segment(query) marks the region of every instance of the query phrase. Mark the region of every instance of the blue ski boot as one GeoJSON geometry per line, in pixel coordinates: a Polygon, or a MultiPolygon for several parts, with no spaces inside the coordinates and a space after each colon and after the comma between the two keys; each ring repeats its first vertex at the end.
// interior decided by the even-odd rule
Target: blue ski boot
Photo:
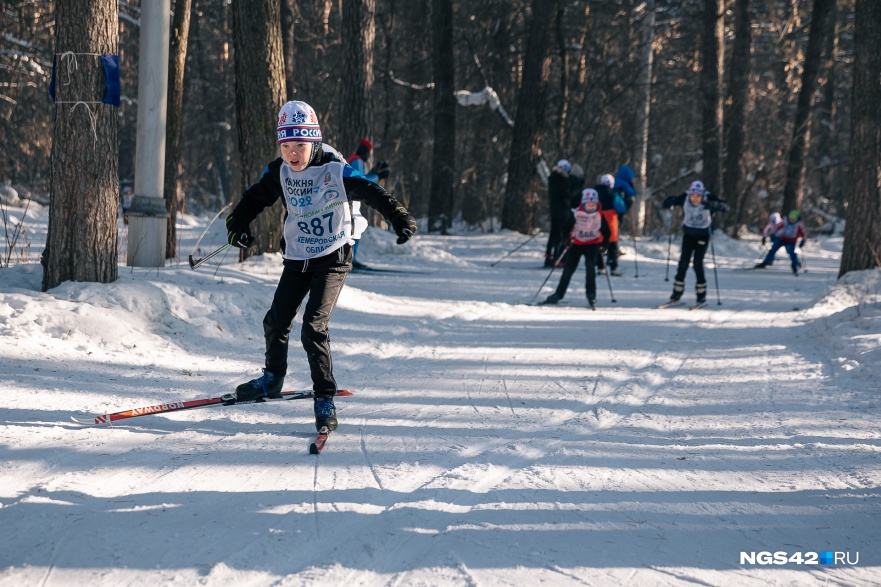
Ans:
{"type": "Polygon", "coordinates": [[[333,396],[319,396],[314,398],[314,410],[316,430],[320,431],[325,427],[331,431],[336,430],[338,423],[335,411],[335,406],[333,402],[333,396]]]}

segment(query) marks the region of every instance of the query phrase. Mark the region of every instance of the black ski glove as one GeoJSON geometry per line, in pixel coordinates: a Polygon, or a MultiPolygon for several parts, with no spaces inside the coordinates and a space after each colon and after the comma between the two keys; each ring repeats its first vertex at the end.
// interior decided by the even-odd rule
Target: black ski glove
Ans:
{"type": "Polygon", "coordinates": [[[798,247],[800,248],[803,248],[805,244],[805,240],[803,240],[799,243],[798,247]]]}
{"type": "Polygon", "coordinates": [[[371,169],[369,173],[375,173],[380,180],[386,179],[390,173],[390,168],[387,161],[383,160],[376,165],[371,169]]]}
{"type": "Polygon", "coordinates": [[[398,206],[390,217],[389,220],[395,232],[398,237],[397,244],[403,244],[409,240],[415,232],[417,228],[415,220],[407,211],[403,206],[398,206]]]}
{"type": "Polygon", "coordinates": [[[239,248],[245,249],[251,246],[255,240],[250,230],[249,225],[240,222],[230,215],[226,222],[228,233],[228,243],[239,248]]]}
{"type": "Polygon", "coordinates": [[[762,237],[761,242],[762,246],[766,245],[766,237],[762,237]]]}

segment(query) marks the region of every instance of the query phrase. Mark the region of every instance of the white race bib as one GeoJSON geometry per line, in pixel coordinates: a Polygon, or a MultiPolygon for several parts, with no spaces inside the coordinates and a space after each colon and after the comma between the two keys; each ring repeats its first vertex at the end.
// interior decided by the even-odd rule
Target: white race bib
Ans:
{"type": "Polygon", "coordinates": [[[683,223],[686,227],[701,229],[705,229],[709,228],[712,222],[712,217],[710,211],[703,205],[694,206],[687,198],[683,206],[683,210],[684,214],[683,223]]]}
{"type": "Polygon", "coordinates": [[[282,255],[287,259],[298,260],[311,259],[327,255],[347,244],[352,244],[352,219],[347,196],[343,184],[343,162],[333,161],[320,166],[309,167],[298,173],[285,163],[280,166],[280,179],[288,214],[284,226],[285,250],[282,255]]]}
{"type": "Polygon", "coordinates": [[[574,211],[575,219],[575,225],[572,231],[572,236],[576,244],[586,244],[599,238],[601,234],[602,215],[597,211],[589,214],[580,207],[574,211]]]}

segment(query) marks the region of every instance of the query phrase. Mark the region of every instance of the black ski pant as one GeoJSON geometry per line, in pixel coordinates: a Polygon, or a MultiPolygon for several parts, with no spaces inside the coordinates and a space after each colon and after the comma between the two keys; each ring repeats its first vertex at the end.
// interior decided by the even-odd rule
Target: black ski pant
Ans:
{"type": "Polygon", "coordinates": [[[563,271],[561,278],[555,293],[561,299],[564,297],[572,276],[575,272],[582,256],[585,258],[586,268],[586,275],[585,288],[587,299],[591,302],[596,302],[596,263],[599,246],[598,244],[577,245],[573,244],[566,255],[563,271]]]}
{"type": "Polygon", "coordinates": [[[703,260],[708,247],[710,237],[708,235],[696,236],[685,234],[683,237],[681,253],[675,278],[676,282],[684,282],[687,271],[693,255],[693,265],[698,284],[706,284],[703,262],[703,260]]]}
{"type": "Polygon", "coordinates": [[[559,218],[551,217],[551,223],[546,250],[546,265],[550,267],[550,262],[555,262],[562,252],[564,239],[562,229],[565,218],[559,218]]]}
{"type": "Polygon", "coordinates": [[[607,254],[607,260],[606,265],[610,271],[617,271],[618,267],[618,260],[619,254],[618,241],[608,243],[607,254]]]}
{"type": "Polygon", "coordinates": [[[284,267],[270,308],[263,320],[266,347],[265,360],[266,369],[278,376],[283,376],[287,373],[289,336],[296,315],[304,299],[308,295],[303,314],[301,334],[301,342],[307,356],[315,396],[332,396],[338,390],[333,374],[328,323],[351,266],[353,252],[348,244],[325,257],[301,261],[284,260],[284,267]]]}

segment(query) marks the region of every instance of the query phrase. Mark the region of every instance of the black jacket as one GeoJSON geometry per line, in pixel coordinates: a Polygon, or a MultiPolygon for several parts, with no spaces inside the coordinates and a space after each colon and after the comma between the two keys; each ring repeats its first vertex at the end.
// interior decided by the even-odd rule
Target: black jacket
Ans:
{"type": "Polygon", "coordinates": [[[565,220],[570,211],[569,179],[569,175],[557,169],[551,172],[548,178],[549,211],[551,218],[558,220],[565,220]]]}
{"type": "MultiPolygon", "coordinates": [[[[283,188],[280,182],[280,167],[285,163],[281,157],[268,164],[259,180],[245,190],[241,200],[230,214],[238,224],[249,225],[263,209],[272,205],[283,196],[283,188]]],[[[384,188],[362,176],[344,176],[343,183],[348,199],[363,202],[378,211],[387,219],[395,214],[397,208],[404,208],[384,188]]],[[[332,153],[322,152],[310,166],[319,166],[339,159],[332,153]]]]}

